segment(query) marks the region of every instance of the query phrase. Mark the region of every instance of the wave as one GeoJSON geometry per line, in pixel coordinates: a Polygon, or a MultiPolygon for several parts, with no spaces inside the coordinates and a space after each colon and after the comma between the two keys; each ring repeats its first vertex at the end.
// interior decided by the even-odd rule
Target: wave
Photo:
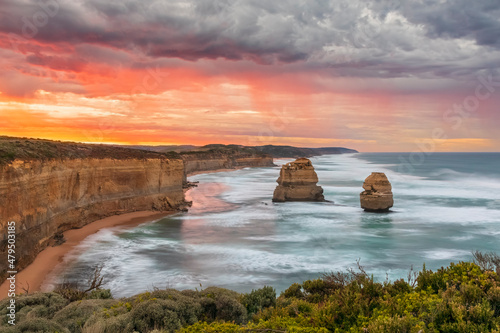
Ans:
{"type": "Polygon", "coordinates": [[[355,265],[356,259],[361,258],[369,271],[382,280],[387,272],[391,279],[404,277],[412,263],[419,267],[424,261],[429,269],[436,269],[452,261],[468,259],[471,250],[500,251],[498,224],[500,220],[500,180],[479,174],[459,172],[446,163],[430,170],[429,174],[409,175],[398,172],[396,164],[390,162],[392,158],[378,157],[377,163],[364,160],[358,155],[327,155],[312,158],[327,199],[333,200],[337,204],[301,202],[274,204],[271,200],[280,168],[258,168],[193,176],[191,179],[200,181],[200,186],[189,191],[194,204],[188,213],[168,217],[160,221],[127,230],[104,230],[83,242],[74,256],[75,277],[97,261],[106,263],[103,270],[111,277],[109,285],[116,296],[124,296],[168,284],[178,288],[218,285],[241,291],[247,291],[268,284],[278,289],[307,278],[315,278],[327,271],[344,270],[355,265]],[[372,214],[363,212],[359,205],[359,197],[364,179],[374,171],[386,172],[392,184],[395,200],[392,214],[372,214]]]}

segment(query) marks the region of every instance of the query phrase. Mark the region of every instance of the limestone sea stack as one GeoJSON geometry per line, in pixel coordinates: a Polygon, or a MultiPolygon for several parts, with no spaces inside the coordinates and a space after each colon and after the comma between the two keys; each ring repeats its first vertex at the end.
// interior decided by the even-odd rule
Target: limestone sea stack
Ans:
{"type": "Polygon", "coordinates": [[[298,201],[324,201],[323,190],[321,186],[316,185],[318,181],[318,177],[310,160],[306,158],[300,158],[292,162],[283,165],[277,183],[279,184],[274,191],[273,202],[298,201]]]}
{"type": "Polygon", "coordinates": [[[363,186],[364,190],[360,195],[361,206],[365,211],[380,212],[388,211],[393,205],[393,199],[392,188],[391,184],[388,179],[384,173],[374,172],[365,179],[363,186]]]}

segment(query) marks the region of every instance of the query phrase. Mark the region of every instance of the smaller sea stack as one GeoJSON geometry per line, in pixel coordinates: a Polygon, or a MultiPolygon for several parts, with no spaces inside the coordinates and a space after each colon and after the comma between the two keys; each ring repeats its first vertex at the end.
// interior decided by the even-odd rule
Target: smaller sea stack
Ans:
{"type": "Polygon", "coordinates": [[[384,173],[374,172],[366,178],[363,185],[364,190],[360,195],[361,206],[365,211],[378,212],[385,212],[389,210],[393,205],[393,200],[392,187],[387,177],[384,173]]]}
{"type": "Polygon", "coordinates": [[[273,202],[298,201],[325,201],[323,194],[323,190],[321,186],[316,185],[318,181],[318,177],[310,160],[306,158],[300,158],[295,161],[283,165],[277,183],[279,184],[274,191],[273,202]]]}

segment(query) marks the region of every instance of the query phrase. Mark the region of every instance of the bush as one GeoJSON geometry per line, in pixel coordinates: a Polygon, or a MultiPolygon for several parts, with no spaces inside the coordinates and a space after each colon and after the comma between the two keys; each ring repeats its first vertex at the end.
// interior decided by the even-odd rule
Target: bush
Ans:
{"type": "Polygon", "coordinates": [[[111,317],[105,318],[101,316],[96,313],[89,318],[82,329],[82,333],[113,333],[117,332],[126,333],[133,333],[132,324],[129,313],[125,314],[111,317]]]}
{"type": "Polygon", "coordinates": [[[487,298],[493,311],[494,311],[494,316],[496,317],[500,317],[500,286],[495,286],[489,290],[487,294],[487,298]]]}
{"type": "Polygon", "coordinates": [[[203,310],[199,300],[198,294],[196,292],[190,296],[186,296],[185,294],[175,290],[171,289],[165,290],[156,290],[151,293],[151,297],[160,299],[169,300],[175,302],[176,306],[175,310],[178,315],[182,325],[190,325],[196,323],[201,315],[203,310]]]}
{"type": "Polygon", "coordinates": [[[50,333],[54,332],[63,333],[71,333],[68,329],[57,323],[44,318],[30,318],[32,319],[27,319],[23,321],[16,325],[18,332],[35,333],[50,333]]]}
{"type": "MultiPolygon", "coordinates": [[[[44,293],[39,292],[26,295],[25,294],[16,296],[16,322],[19,323],[28,318],[44,318],[51,319],[56,312],[68,304],[68,301],[56,293],[44,293]]],[[[0,302],[0,313],[1,319],[0,326],[7,326],[7,315],[8,311],[7,306],[10,299],[5,299],[0,302]]]]}
{"type": "Polygon", "coordinates": [[[216,312],[216,318],[217,320],[233,322],[240,324],[246,322],[247,318],[247,312],[245,307],[236,299],[226,296],[220,296],[215,300],[216,312]]]}
{"type": "Polygon", "coordinates": [[[241,302],[245,307],[249,316],[260,311],[265,308],[272,307],[276,306],[276,293],[275,289],[269,286],[267,286],[260,289],[254,290],[250,293],[242,295],[241,302]]]}
{"type": "Polygon", "coordinates": [[[54,320],[60,324],[64,327],[68,328],[72,332],[81,332],[86,322],[94,313],[102,311],[103,308],[109,306],[117,301],[111,300],[84,300],[72,303],[57,312],[54,316],[54,320]]]}
{"type": "Polygon", "coordinates": [[[303,298],[304,296],[303,292],[302,291],[302,285],[298,283],[294,283],[279,296],[281,296],[285,298],[303,298]]]}
{"type": "Polygon", "coordinates": [[[97,290],[93,290],[84,298],[89,299],[111,299],[112,297],[112,295],[110,289],[95,289],[97,290]]]}
{"type": "Polygon", "coordinates": [[[247,322],[247,312],[245,307],[239,302],[240,294],[230,290],[214,287],[209,287],[199,293],[202,298],[200,302],[203,309],[202,320],[208,321],[219,320],[241,323],[247,322]]]}
{"type": "Polygon", "coordinates": [[[133,329],[140,332],[147,332],[156,329],[163,329],[173,333],[176,330],[181,328],[181,323],[176,313],[168,308],[171,304],[165,300],[152,299],[140,303],[135,306],[130,313],[130,316],[133,329]]]}
{"type": "Polygon", "coordinates": [[[13,327],[6,325],[6,300],[0,302],[0,312],[3,316],[0,331],[8,333],[31,332],[131,333],[138,332],[249,332],[300,332],[304,333],[345,332],[500,332],[500,279],[491,265],[459,262],[433,272],[424,268],[414,280],[377,283],[359,265],[359,270],[325,274],[319,279],[305,281],[301,284],[293,284],[277,298],[273,287],[264,287],[243,295],[226,289],[212,287],[199,291],[156,290],[120,300],[102,299],[110,296],[108,291],[95,289],[84,296],[99,298],[72,302],[68,306],[68,300],[55,293],[41,293],[18,296],[17,326],[13,327]],[[252,321],[247,323],[248,314],[252,315],[252,321]]]}
{"type": "Polygon", "coordinates": [[[311,302],[317,303],[325,299],[325,297],[331,293],[330,285],[322,279],[317,279],[315,280],[309,280],[302,282],[302,286],[304,293],[306,299],[311,302]]]}
{"type": "Polygon", "coordinates": [[[451,263],[449,267],[446,268],[442,267],[435,273],[424,268],[419,274],[417,278],[417,290],[426,290],[429,288],[436,292],[442,291],[454,286],[458,287],[462,284],[467,283],[471,283],[480,287],[483,291],[487,291],[491,287],[498,281],[498,275],[491,271],[484,271],[476,264],[468,262],[460,262],[457,264],[451,263]]]}
{"type": "Polygon", "coordinates": [[[202,323],[197,323],[191,326],[182,329],[179,333],[230,333],[247,332],[249,331],[236,324],[232,323],[219,322],[215,322],[210,324],[204,322],[202,323]]]}
{"type": "Polygon", "coordinates": [[[374,333],[399,332],[418,333],[423,332],[425,327],[425,323],[421,322],[416,318],[410,315],[407,315],[403,317],[397,317],[381,316],[376,319],[367,326],[367,332],[374,333]]]}

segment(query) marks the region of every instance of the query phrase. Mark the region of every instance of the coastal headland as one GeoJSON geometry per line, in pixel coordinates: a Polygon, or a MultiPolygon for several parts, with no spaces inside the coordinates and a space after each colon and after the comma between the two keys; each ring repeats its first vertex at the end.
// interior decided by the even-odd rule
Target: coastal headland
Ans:
{"type": "MultiPolygon", "coordinates": [[[[163,215],[186,210],[191,203],[185,200],[184,193],[188,185],[187,176],[198,173],[249,167],[274,167],[273,157],[291,157],[302,154],[308,156],[315,150],[285,146],[280,154],[279,146],[248,147],[233,145],[210,145],[179,152],[167,147],[157,148],[139,146],[126,148],[117,146],[73,143],[36,139],[0,137],[0,228],[4,237],[0,241],[0,282],[4,281],[12,269],[8,267],[9,245],[7,235],[8,222],[15,222],[15,270],[18,274],[18,282],[28,281],[31,291],[38,290],[47,274],[62,260],[62,256],[87,236],[103,228],[119,225],[136,225],[163,215]],[[32,264],[43,250],[45,254],[36,263],[32,264]]],[[[343,148],[324,148],[322,152],[316,150],[316,154],[354,152],[343,148]]]]}

